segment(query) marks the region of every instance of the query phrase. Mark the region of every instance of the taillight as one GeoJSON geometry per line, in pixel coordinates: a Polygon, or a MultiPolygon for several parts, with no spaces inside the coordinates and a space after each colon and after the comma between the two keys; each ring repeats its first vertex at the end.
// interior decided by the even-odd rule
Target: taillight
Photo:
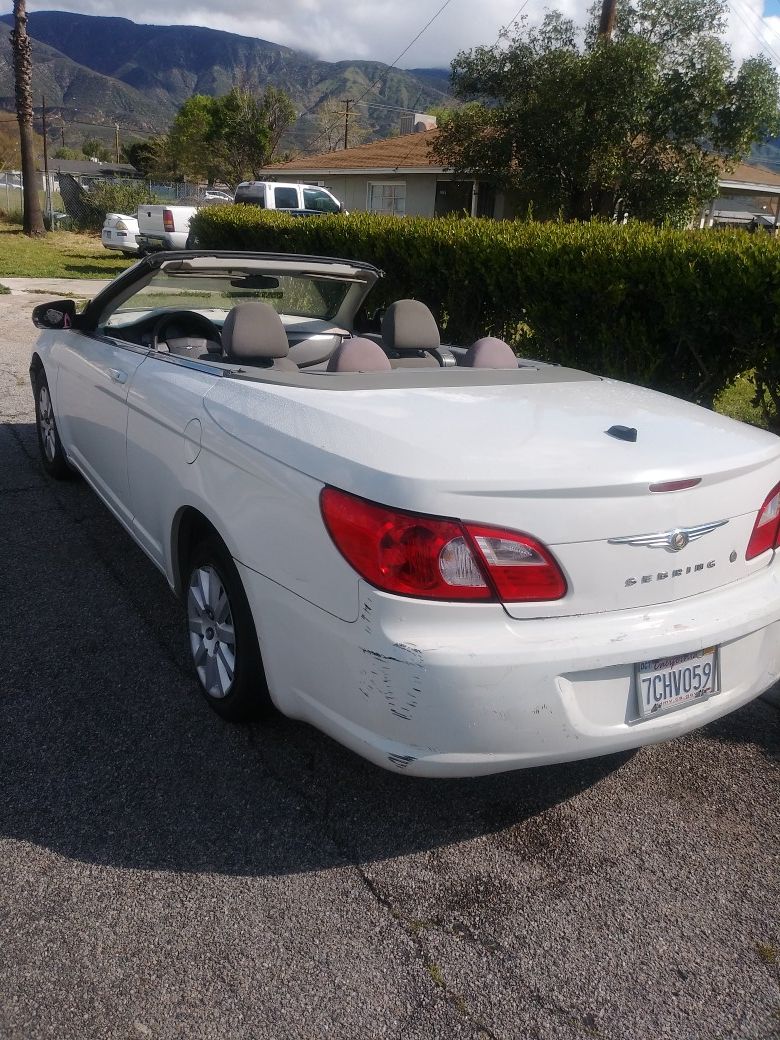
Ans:
{"type": "Polygon", "coordinates": [[[164,209],[163,214],[163,223],[164,231],[171,233],[175,231],[174,219],[171,209],[164,209]]]}
{"type": "Polygon", "coordinates": [[[780,483],[771,490],[758,514],[746,551],[746,560],[752,559],[773,548],[777,547],[780,534],[780,483]]]}
{"type": "Polygon", "coordinates": [[[555,560],[546,548],[528,536],[517,532],[454,520],[408,513],[373,503],[333,488],[324,488],[320,499],[323,518],[336,547],[359,574],[379,589],[397,594],[435,600],[482,601],[499,599],[510,602],[560,599],[566,593],[566,582],[555,560]]]}
{"type": "Polygon", "coordinates": [[[115,229],[124,231],[128,230],[128,227],[124,221],[121,218],[116,221],[115,225],[115,229]]]}

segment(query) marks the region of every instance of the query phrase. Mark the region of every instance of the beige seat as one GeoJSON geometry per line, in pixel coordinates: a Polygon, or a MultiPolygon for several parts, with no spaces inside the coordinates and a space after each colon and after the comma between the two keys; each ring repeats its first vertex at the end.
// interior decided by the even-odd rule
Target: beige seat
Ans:
{"type": "Polygon", "coordinates": [[[383,315],[381,324],[382,340],[392,368],[405,367],[440,367],[441,361],[437,354],[440,344],[440,337],[438,327],[432,313],[423,302],[415,300],[405,299],[394,302],[383,315]]]}
{"type": "Polygon", "coordinates": [[[298,371],[298,366],[288,358],[289,345],[284,327],[278,314],[270,305],[262,301],[250,301],[234,306],[226,317],[222,331],[222,348],[225,361],[237,364],[287,371],[298,371]]]}

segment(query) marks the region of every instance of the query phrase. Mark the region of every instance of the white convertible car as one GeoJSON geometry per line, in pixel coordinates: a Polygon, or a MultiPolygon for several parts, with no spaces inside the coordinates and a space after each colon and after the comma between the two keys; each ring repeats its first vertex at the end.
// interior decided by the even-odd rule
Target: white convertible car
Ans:
{"type": "Polygon", "coordinates": [[[780,675],[780,439],[687,403],[595,375],[521,359],[499,340],[483,339],[467,349],[442,347],[432,314],[421,302],[400,299],[367,334],[364,300],[381,273],[365,263],[301,256],[200,251],[156,254],[135,264],[77,314],[72,300],[43,304],[33,313],[41,334],[30,364],[43,465],[53,478],[79,471],[161,572],[184,603],[194,670],[209,705],[228,719],[244,719],[271,703],[288,716],[305,720],[381,766],[425,776],[473,775],[605,754],[675,737],[734,710],[766,690],[780,675]]]}

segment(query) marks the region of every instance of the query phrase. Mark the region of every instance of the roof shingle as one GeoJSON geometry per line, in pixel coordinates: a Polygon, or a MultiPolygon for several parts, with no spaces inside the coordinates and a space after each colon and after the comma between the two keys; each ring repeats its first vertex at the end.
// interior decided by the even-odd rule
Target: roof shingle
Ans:
{"type": "Polygon", "coordinates": [[[430,146],[438,134],[438,129],[430,130],[372,142],[354,147],[296,159],[264,168],[259,172],[273,175],[290,172],[361,170],[430,169],[441,170],[443,165],[430,153],[430,146]]]}

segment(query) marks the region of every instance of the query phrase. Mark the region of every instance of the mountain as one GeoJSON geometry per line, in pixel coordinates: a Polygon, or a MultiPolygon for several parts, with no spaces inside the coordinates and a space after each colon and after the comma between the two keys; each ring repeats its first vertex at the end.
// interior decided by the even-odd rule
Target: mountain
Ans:
{"type": "MultiPolygon", "coordinates": [[[[195,92],[219,96],[237,85],[256,90],[271,84],[287,92],[305,116],[296,129],[299,136],[308,129],[311,137],[313,124],[306,112],[326,99],[370,97],[378,106],[359,110],[372,136],[386,136],[398,130],[401,113],[381,106],[396,106],[420,111],[449,102],[447,70],[423,69],[418,72],[392,69],[380,63],[367,61],[324,62],[275,43],[202,27],[144,25],[122,18],[85,15],[54,11],[28,13],[28,32],[33,41],[34,94],[45,94],[47,106],[57,110],[66,125],[77,120],[113,123],[147,132],[166,130],[181,103],[195,92]]],[[[13,77],[8,34],[0,33],[0,108],[13,108],[13,77]]],[[[0,21],[12,24],[13,16],[0,15],[0,21]]]]}

